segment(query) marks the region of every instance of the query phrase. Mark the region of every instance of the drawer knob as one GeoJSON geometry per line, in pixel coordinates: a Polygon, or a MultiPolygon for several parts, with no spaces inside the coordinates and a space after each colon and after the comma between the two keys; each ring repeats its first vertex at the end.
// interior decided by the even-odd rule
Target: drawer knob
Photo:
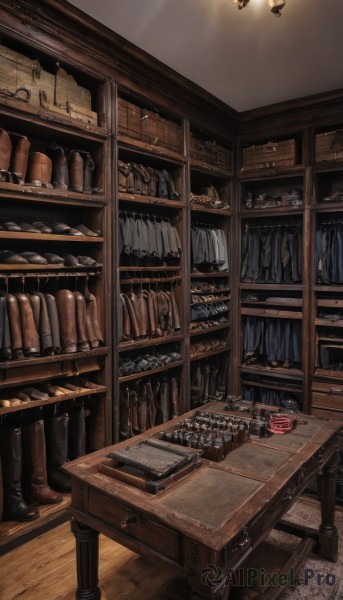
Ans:
{"type": "Polygon", "coordinates": [[[245,528],[237,541],[237,547],[241,548],[245,546],[249,541],[249,534],[248,529],[245,528]]]}
{"type": "Polygon", "coordinates": [[[120,525],[121,529],[124,529],[128,527],[128,525],[139,522],[138,521],[138,519],[137,515],[131,513],[127,515],[126,516],[121,522],[120,525]]]}
{"type": "Polygon", "coordinates": [[[293,498],[293,494],[291,489],[289,487],[284,493],[282,497],[282,501],[291,501],[293,498]]]}

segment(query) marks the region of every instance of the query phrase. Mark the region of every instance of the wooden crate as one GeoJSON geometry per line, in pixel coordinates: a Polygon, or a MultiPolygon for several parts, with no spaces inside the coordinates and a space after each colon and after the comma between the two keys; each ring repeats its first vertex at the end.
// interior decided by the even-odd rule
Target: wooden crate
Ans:
{"type": "Polygon", "coordinates": [[[191,159],[200,161],[212,165],[216,166],[224,170],[231,171],[231,162],[232,154],[230,150],[216,143],[215,139],[206,139],[198,137],[191,133],[190,140],[190,155],[191,159]]]}
{"type": "Polygon", "coordinates": [[[318,134],[316,134],[315,139],[315,162],[332,161],[343,161],[343,130],[332,131],[318,134]]]}
{"type": "Polygon", "coordinates": [[[257,171],[263,169],[275,168],[276,169],[294,166],[297,162],[297,145],[295,139],[276,142],[268,142],[267,144],[248,146],[250,147],[243,148],[242,157],[242,172],[253,171],[257,171]]]}
{"type": "Polygon", "coordinates": [[[126,100],[119,98],[118,101],[118,130],[119,134],[125,135],[137,139],[142,139],[142,116],[140,107],[126,100]]]}
{"type": "Polygon", "coordinates": [[[161,116],[157,113],[148,109],[142,109],[142,140],[151,144],[164,147],[177,152],[181,152],[182,146],[182,141],[181,128],[180,124],[174,122],[161,116]]]}

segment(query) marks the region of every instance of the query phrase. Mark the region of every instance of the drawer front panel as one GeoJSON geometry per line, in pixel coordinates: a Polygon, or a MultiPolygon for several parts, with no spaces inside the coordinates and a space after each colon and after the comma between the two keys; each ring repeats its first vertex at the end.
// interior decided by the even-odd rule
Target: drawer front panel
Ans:
{"type": "Polygon", "coordinates": [[[150,519],[134,509],[125,504],[111,499],[95,490],[90,490],[89,499],[89,513],[97,517],[108,524],[113,526],[125,534],[161,553],[175,561],[179,561],[180,549],[179,535],[176,531],[150,519]]]}

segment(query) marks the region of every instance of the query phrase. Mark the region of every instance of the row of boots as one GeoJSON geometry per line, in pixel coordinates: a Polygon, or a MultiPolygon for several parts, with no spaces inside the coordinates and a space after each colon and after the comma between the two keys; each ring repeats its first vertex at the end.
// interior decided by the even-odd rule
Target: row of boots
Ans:
{"type": "Polygon", "coordinates": [[[227,375],[229,359],[228,357],[222,357],[214,363],[209,361],[196,363],[191,370],[191,408],[195,408],[212,400],[220,400],[226,397],[227,383],[227,375]]]}
{"type": "Polygon", "coordinates": [[[76,192],[102,194],[102,189],[93,186],[95,164],[91,155],[88,151],[72,149],[69,154],[63,147],[56,145],[51,148],[49,155],[43,152],[30,152],[31,142],[26,136],[19,135],[14,151],[12,151],[12,139],[4,129],[0,129],[0,181],[22,185],[26,183],[35,186],[65,190],[76,192]]]}
{"type": "Polygon", "coordinates": [[[2,520],[27,521],[39,518],[38,505],[55,504],[62,502],[64,493],[71,491],[71,482],[69,476],[61,471],[60,467],[69,460],[82,456],[86,453],[86,420],[84,406],[75,406],[71,412],[59,414],[55,411],[51,417],[37,420],[23,426],[11,425],[0,427],[0,448],[2,479],[2,487],[0,487],[0,505],[3,504],[2,520]]]}
{"type": "Polygon", "coordinates": [[[122,341],[130,341],[140,338],[168,336],[180,331],[180,319],[178,307],[173,289],[154,291],[141,288],[137,295],[133,292],[123,293],[120,294],[121,304],[120,333],[122,341]]]}
{"type": "Polygon", "coordinates": [[[180,198],[180,194],[176,190],[175,185],[169,173],[166,169],[159,170],[139,164],[133,162],[125,163],[119,159],[118,164],[118,188],[120,192],[176,200],[180,198]]]}
{"type": "Polygon", "coordinates": [[[2,358],[6,360],[17,360],[26,357],[32,357],[90,350],[104,344],[99,320],[97,299],[91,292],[84,295],[80,292],[61,289],[53,294],[33,293],[29,294],[21,293],[10,294],[0,291],[0,350],[2,358]]]}
{"type": "Polygon", "coordinates": [[[121,386],[120,393],[120,435],[121,439],[127,439],[141,433],[150,428],[168,421],[179,415],[179,386],[177,374],[173,374],[169,373],[168,376],[148,379],[139,379],[130,383],[129,385],[121,386]]]}

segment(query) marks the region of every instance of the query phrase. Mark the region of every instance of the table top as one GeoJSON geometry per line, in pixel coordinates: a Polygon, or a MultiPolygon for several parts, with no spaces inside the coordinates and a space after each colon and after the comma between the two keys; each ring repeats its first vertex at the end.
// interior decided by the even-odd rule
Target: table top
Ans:
{"type": "MultiPolygon", "coordinates": [[[[299,422],[291,432],[266,438],[251,437],[244,444],[230,452],[222,462],[214,462],[202,459],[198,462],[200,466],[167,489],[157,494],[153,494],[111,477],[99,471],[99,465],[111,451],[128,446],[147,439],[193,415],[194,410],[123,442],[82,457],[64,466],[64,470],[76,480],[116,502],[122,502],[131,511],[137,510],[192,538],[207,544],[214,549],[221,548],[241,532],[244,527],[261,512],[265,512],[280,494],[284,495],[289,486],[296,488],[299,481],[295,477],[302,470],[302,478],[306,484],[306,475],[313,471],[313,456],[318,461],[323,460],[320,453],[333,443],[336,433],[341,427],[341,423],[307,415],[298,416],[299,422]]],[[[214,401],[200,408],[209,412],[221,412],[246,419],[248,415],[225,410],[225,403],[214,401]]]]}

